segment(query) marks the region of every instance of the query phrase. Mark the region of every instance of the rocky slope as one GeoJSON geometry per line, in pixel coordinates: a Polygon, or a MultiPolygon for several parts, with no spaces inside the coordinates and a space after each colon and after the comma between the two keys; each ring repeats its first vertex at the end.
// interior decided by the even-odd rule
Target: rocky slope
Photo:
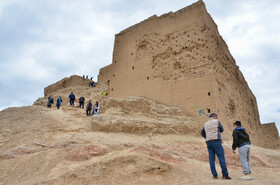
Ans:
{"type": "MultiPolygon", "coordinates": [[[[74,184],[164,184],[238,184],[242,182],[237,178],[242,175],[238,154],[231,153],[231,143],[225,141],[224,145],[229,172],[233,179],[229,181],[212,179],[209,167],[207,150],[204,140],[192,131],[197,129],[190,125],[196,121],[177,107],[169,107],[140,97],[118,98],[101,97],[102,89],[90,88],[85,84],[56,89],[50,92],[55,98],[61,95],[64,101],[62,107],[58,110],[54,107],[46,109],[46,97],[38,99],[33,106],[17,108],[9,108],[0,112],[0,184],[74,184]],[[75,104],[74,108],[68,105],[68,95],[72,90],[77,97],[84,95],[86,100],[101,101],[101,113],[92,117],[86,117],[85,109],[81,109],[75,104]]],[[[271,150],[253,146],[251,159],[253,175],[253,180],[241,184],[280,184],[280,150],[271,150]]],[[[217,171],[221,170],[217,162],[217,171]]]]}

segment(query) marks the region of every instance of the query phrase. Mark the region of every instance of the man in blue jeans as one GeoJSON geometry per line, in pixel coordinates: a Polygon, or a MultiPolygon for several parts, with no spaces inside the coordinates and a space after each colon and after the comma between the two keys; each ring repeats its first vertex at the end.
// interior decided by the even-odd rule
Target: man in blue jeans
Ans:
{"type": "Polygon", "coordinates": [[[223,127],[217,118],[218,118],[218,115],[214,113],[210,113],[209,120],[205,123],[203,128],[201,131],[201,135],[205,138],[209,155],[209,159],[210,167],[214,180],[218,178],[218,175],[215,166],[215,155],[217,155],[222,171],[223,179],[231,179],[227,170],[225,158],[224,154],[224,150],[222,145],[221,132],[225,131],[224,130],[223,127]]]}

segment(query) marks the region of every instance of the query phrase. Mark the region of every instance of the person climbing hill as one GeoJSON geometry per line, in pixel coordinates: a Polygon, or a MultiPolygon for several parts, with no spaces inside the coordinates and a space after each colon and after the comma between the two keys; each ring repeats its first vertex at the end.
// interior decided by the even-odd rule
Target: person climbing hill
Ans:
{"type": "Polygon", "coordinates": [[[93,115],[96,114],[100,113],[99,112],[100,106],[97,100],[96,103],[93,109],[93,115]]]}
{"type": "Polygon", "coordinates": [[[84,103],[85,99],[82,95],[79,99],[79,103],[80,103],[79,107],[84,109],[84,103]]]}
{"type": "Polygon", "coordinates": [[[91,115],[92,105],[91,100],[89,100],[89,101],[86,108],[86,115],[89,116],[91,115]]]}
{"type": "Polygon", "coordinates": [[[93,81],[89,82],[89,87],[96,87],[95,83],[96,82],[93,81]]]}
{"type": "Polygon", "coordinates": [[[72,91],[71,94],[69,96],[70,102],[70,106],[74,106],[75,96],[72,91]]]}
{"type": "Polygon", "coordinates": [[[59,109],[62,101],[62,99],[60,95],[59,98],[57,100],[57,105],[56,103],[57,109],[59,109]]]}
{"type": "Polygon", "coordinates": [[[106,91],[102,91],[101,95],[102,93],[102,96],[107,96],[107,92],[106,91]]]}
{"type": "Polygon", "coordinates": [[[53,97],[50,95],[48,98],[47,108],[51,108],[51,107],[53,103],[53,97]]]}

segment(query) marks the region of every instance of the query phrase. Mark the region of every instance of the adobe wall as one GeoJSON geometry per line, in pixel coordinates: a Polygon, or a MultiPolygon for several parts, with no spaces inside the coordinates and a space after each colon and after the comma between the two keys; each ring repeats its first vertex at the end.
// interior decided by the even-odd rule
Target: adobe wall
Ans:
{"type": "Polygon", "coordinates": [[[90,80],[77,75],[72,75],[74,76],[64,78],[61,80],[44,88],[44,96],[46,97],[50,95],[53,92],[57,90],[67,88],[67,87],[80,86],[78,85],[88,86],[90,80]]]}
{"type": "Polygon", "coordinates": [[[210,64],[208,58],[208,54],[210,47],[204,43],[208,36],[206,30],[205,17],[207,13],[203,3],[200,2],[185,8],[175,13],[169,13],[159,17],[154,16],[117,34],[115,40],[113,59],[113,64],[101,69],[98,78],[98,83],[108,90],[111,97],[140,96],[147,97],[162,103],[184,107],[191,115],[198,115],[197,111],[193,110],[198,102],[207,108],[214,104],[214,97],[209,98],[208,93],[211,91],[213,84],[208,82],[215,77],[207,71],[210,64]],[[193,27],[194,22],[197,24],[193,27]]]}
{"type": "MultiPolygon", "coordinates": [[[[265,137],[265,139],[259,136],[262,135],[261,123],[260,122],[259,115],[256,98],[250,89],[242,73],[239,69],[226,44],[222,38],[219,34],[218,30],[216,25],[210,16],[209,16],[207,21],[211,31],[209,34],[211,35],[209,42],[213,44],[210,46],[214,49],[212,51],[209,55],[212,62],[212,72],[215,73],[215,83],[213,90],[213,94],[216,100],[215,102],[216,106],[214,107],[218,110],[213,109],[213,111],[219,113],[219,119],[223,121],[226,130],[232,130],[234,127],[231,125],[237,120],[242,121],[242,126],[250,133],[251,139],[253,143],[261,146],[270,147],[267,145],[269,142],[265,137]]],[[[224,138],[231,139],[231,133],[224,135],[224,138]]],[[[279,139],[279,134],[274,136],[279,139]]]]}
{"type": "MultiPolygon", "coordinates": [[[[215,112],[219,114],[219,119],[225,127],[224,139],[232,139],[231,135],[233,127],[232,123],[237,120],[240,120],[251,135],[253,143],[259,145],[264,146],[264,140],[257,136],[260,134],[260,122],[256,99],[231,55],[226,44],[218,32],[217,26],[207,12],[205,5],[201,0],[192,5],[182,9],[174,13],[165,14],[159,17],[154,16],[121,32],[115,36],[115,40],[113,58],[112,64],[101,69],[98,78],[98,82],[101,87],[107,89],[109,96],[116,97],[139,96],[145,97],[164,104],[183,107],[189,115],[197,119],[197,124],[201,126],[209,119],[204,115],[199,115],[198,111],[202,109],[206,109],[205,113],[211,112],[215,112]]],[[[200,130],[198,130],[196,135],[200,135],[200,130]]]]}
{"type": "Polygon", "coordinates": [[[264,145],[270,148],[280,148],[280,144],[279,133],[277,128],[274,122],[273,123],[269,123],[263,124],[260,126],[261,130],[259,137],[264,141],[264,145]]]}

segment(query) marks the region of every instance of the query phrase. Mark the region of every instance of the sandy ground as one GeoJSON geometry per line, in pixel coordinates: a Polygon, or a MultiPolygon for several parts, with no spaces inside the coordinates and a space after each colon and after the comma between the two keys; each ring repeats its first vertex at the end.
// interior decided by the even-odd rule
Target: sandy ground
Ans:
{"type": "Polygon", "coordinates": [[[0,160],[0,184],[125,184],[236,184],[267,184],[280,184],[280,151],[261,148],[256,146],[252,146],[252,155],[251,159],[253,180],[244,182],[238,179],[242,174],[238,154],[231,153],[231,143],[225,142],[224,146],[228,168],[232,180],[222,180],[218,161],[216,166],[219,173],[219,180],[213,180],[209,169],[207,149],[205,143],[202,138],[186,134],[139,134],[116,132],[93,132],[90,124],[92,117],[85,117],[85,110],[65,105],[60,110],[45,108],[41,106],[34,106],[18,108],[10,108],[0,112],[0,160]]]}

